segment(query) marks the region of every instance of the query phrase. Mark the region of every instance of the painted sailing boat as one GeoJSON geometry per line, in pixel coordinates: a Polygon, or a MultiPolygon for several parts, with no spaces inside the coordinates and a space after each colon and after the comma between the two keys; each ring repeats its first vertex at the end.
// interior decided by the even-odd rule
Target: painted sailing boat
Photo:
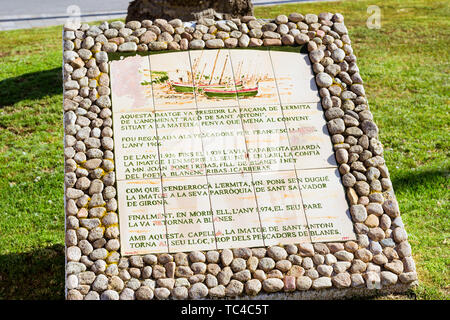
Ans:
{"type": "MultiPolygon", "coordinates": [[[[198,68],[203,54],[203,50],[199,58],[195,59],[192,69],[193,68],[192,77],[188,77],[190,81],[182,81],[182,79],[179,81],[170,81],[169,84],[174,91],[181,93],[193,93],[194,90],[201,92],[206,89],[226,88],[228,84],[222,83],[222,79],[228,57],[227,55],[222,71],[222,75],[217,83],[213,82],[216,69],[217,61],[221,50],[218,50],[215,58],[213,68],[211,74],[208,79],[204,76],[204,72],[208,63],[204,64],[202,71],[199,75],[198,68]]],[[[236,85],[242,86],[241,81],[236,85]]]]}
{"type": "MultiPolygon", "coordinates": [[[[240,80],[235,83],[235,85],[231,87],[219,88],[206,88],[202,91],[208,98],[225,99],[232,99],[238,97],[242,98],[247,97],[252,97],[257,95],[259,87],[258,82],[256,82],[256,86],[248,88],[244,88],[243,81],[240,80]]],[[[234,79],[239,79],[242,67],[243,62],[241,62],[238,68],[238,72],[234,79]]],[[[221,77],[219,82],[220,84],[223,75],[223,68],[221,77]]],[[[225,69],[225,63],[224,66],[225,69]]]]}
{"type": "Polygon", "coordinates": [[[225,89],[217,88],[208,88],[203,90],[203,93],[209,98],[228,99],[232,99],[236,97],[249,97],[256,96],[258,93],[258,83],[255,87],[249,88],[223,88],[225,89]]]}

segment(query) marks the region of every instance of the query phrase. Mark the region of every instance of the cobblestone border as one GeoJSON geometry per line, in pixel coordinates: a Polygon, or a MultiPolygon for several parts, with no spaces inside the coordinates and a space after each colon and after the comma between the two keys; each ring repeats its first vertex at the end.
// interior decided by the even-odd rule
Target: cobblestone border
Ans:
{"type": "Polygon", "coordinates": [[[241,19],[223,20],[202,19],[193,24],[176,19],[168,21],[162,19],[124,22],[104,22],[98,26],[80,25],[65,25],[63,30],[64,128],[66,238],[66,300],[94,299],[123,300],[230,298],[250,299],[255,298],[340,298],[355,294],[360,295],[375,289],[388,292],[403,291],[418,283],[415,265],[383,155],[383,147],[378,138],[378,128],[369,109],[362,81],[343,16],[338,13],[305,14],[293,13],[288,16],[280,15],[270,21],[248,16],[241,19]],[[112,118],[108,70],[108,53],[165,50],[275,46],[281,45],[305,45],[308,50],[332,142],[349,203],[357,240],[337,243],[310,243],[259,248],[243,248],[184,253],[120,257],[120,248],[114,166],[112,118]]]}

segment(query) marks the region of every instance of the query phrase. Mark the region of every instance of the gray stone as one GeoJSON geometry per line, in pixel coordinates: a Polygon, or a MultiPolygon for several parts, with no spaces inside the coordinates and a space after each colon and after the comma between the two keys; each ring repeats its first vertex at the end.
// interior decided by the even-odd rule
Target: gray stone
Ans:
{"type": "Polygon", "coordinates": [[[367,213],[366,208],[362,205],[358,204],[356,205],[352,205],[350,208],[350,212],[354,221],[357,222],[364,222],[367,218],[367,213]]]}
{"type": "Polygon", "coordinates": [[[222,31],[229,32],[231,31],[231,29],[229,25],[228,26],[227,22],[223,21],[218,21],[220,22],[216,22],[215,26],[220,30],[222,31]]]}
{"type": "Polygon", "coordinates": [[[345,130],[345,125],[344,121],[340,118],[335,118],[337,119],[333,119],[327,122],[327,126],[328,130],[331,135],[343,133],[345,130]]]}
{"type": "Polygon", "coordinates": [[[336,62],[342,62],[344,60],[345,56],[345,51],[339,48],[333,50],[331,54],[331,58],[336,62]]]}
{"type": "Polygon", "coordinates": [[[134,300],[135,298],[135,293],[132,289],[126,288],[124,288],[121,292],[119,296],[119,299],[122,300],[134,300]]]}
{"type": "Polygon", "coordinates": [[[154,295],[154,293],[152,289],[147,286],[143,285],[144,286],[140,286],[135,292],[135,298],[138,300],[149,300],[153,299],[154,295]]]}
{"type": "Polygon", "coordinates": [[[222,264],[225,266],[226,266],[230,265],[233,260],[233,253],[231,250],[227,249],[223,249],[220,256],[222,264]]]}
{"type": "Polygon", "coordinates": [[[207,48],[214,48],[212,49],[223,48],[224,46],[224,41],[220,39],[210,39],[212,40],[207,40],[206,43],[205,42],[207,48]]]}
{"type": "Polygon", "coordinates": [[[333,26],[333,30],[337,32],[338,34],[342,36],[343,35],[348,33],[347,29],[343,23],[334,23],[333,26]]]}
{"type": "Polygon", "coordinates": [[[357,181],[354,187],[359,196],[368,196],[370,193],[370,185],[364,181],[357,181]]]}
{"type": "Polygon", "coordinates": [[[351,267],[351,262],[347,261],[341,261],[333,263],[333,271],[337,274],[344,272],[349,268],[351,267]]]}
{"type": "Polygon", "coordinates": [[[67,188],[66,191],[66,197],[69,199],[77,199],[84,195],[84,192],[81,190],[76,189],[72,188],[67,188]]]}
{"type": "Polygon", "coordinates": [[[200,299],[206,297],[208,294],[208,289],[206,285],[202,283],[194,283],[189,289],[189,298],[194,299],[200,299]]]}
{"type": "Polygon", "coordinates": [[[394,239],[390,238],[386,238],[380,241],[380,242],[383,247],[394,247],[395,245],[394,239]]]}
{"type": "Polygon", "coordinates": [[[302,264],[303,268],[308,269],[314,268],[313,267],[314,265],[313,261],[310,257],[307,257],[303,258],[302,264]]]}
{"type": "Polygon", "coordinates": [[[365,273],[364,274],[364,278],[366,282],[366,285],[368,289],[380,289],[381,287],[381,282],[380,275],[376,272],[370,271],[365,273]]]}
{"type": "Polygon", "coordinates": [[[359,287],[363,286],[365,282],[363,277],[360,273],[356,273],[351,275],[351,286],[354,287],[359,287]]]}
{"type": "Polygon", "coordinates": [[[272,270],[275,266],[275,261],[271,258],[267,257],[260,259],[258,267],[263,270],[267,272],[268,271],[272,270]]]}
{"type": "Polygon", "coordinates": [[[231,269],[235,272],[238,272],[244,270],[246,267],[246,262],[244,259],[240,258],[235,258],[230,265],[231,269]]]}
{"type": "Polygon", "coordinates": [[[312,244],[310,243],[302,243],[298,244],[298,251],[301,256],[308,257],[312,257],[314,254],[314,248],[312,244]]]}
{"type": "Polygon", "coordinates": [[[205,46],[205,42],[203,40],[197,39],[196,40],[192,40],[189,44],[189,48],[192,49],[203,49],[205,46]]]}
{"type": "Polygon", "coordinates": [[[232,31],[230,34],[230,35],[232,38],[236,38],[237,39],[241,37],[243,33],[240,31],[232,31]]]}
{"type": "Polygon", "coordinates": [[[309,53],[309,57],[312,63],[318,63],[323,59],[325,55],[323,50],[317,49],[310,52],[309,53]]]}
{"type": "Polygon", "coordinates": [[[123,52],[133,52],[137,50],[137,44],[134,42],[126,42],[118,46],[118,51],[123,52]]]}
{"type": "Polygon", "coordinates": [[[370,138],[374,138],[378,136],[378,128],[374,122],[369,120],[365,120],[361,122],[361,128],[364,133],[365,134],[370,138]]]}
{"type": "Polygon", "coordinates": [[[67,294],[67,300],[83,300],[83,296],[78,290],[74,289],[70,290],[69,290],[67,294]]]}
{"type": "Polygon", "coordinates": [[[292,263],[288,260],[280,260],[276,262],[276,268],[282,272],[287,272],[291,269],[292,265],[292,263]]]}
{"type": "Polygon", "coordinates": [[[100,296],[100,300],[119,300],[119,293],[117,291],[111,290],[105,290],[100,296]]]}
{"type": "Polygon", "coordinates": [[[394,273],[387,271],[382,271],[380,275],[381,275],[381,282],[383,286],[388,286],[396,284],[398,280],[398,276],[394,273]]]}
{"type": "Polygon", "coordinates": [[[215,298],[221,298],[225,296],[225,291],[226,289],[224,285],[219,285],[213,288],[209,289],[209,296],[215,298]]]}
{"type": "Polygon", "coordinates": [[[296,286],[297,290],[308,290],[312,285],[312,279],[306,276],[301,276],[296,279],[296,286]]]}
{"type": "Polygon", "coordinates": [[[394,261],[385,264],[384,267],[388,270],[398,275],[402,273],[404,268],[403,265],[402,261],[398,260],[392,260],[394,261]]]}
{"type": "Polygon", "coordinates": [[[319,22],[318,21],[318,16],[314,14],[306,14],[304,18],[304,20],[307,24],[311,24],[319,22]]]}
{"type": "Polygon", "coordinates": [[[398,205],[397,201],[393,200],[386,200],[382,205],[383,209],[386,214],[392,218],[396,218],[400,214],[398,205]]]}
{"type": "Polygon", "coordinates": [[[412,257],[406,257],[402,260],[404,268],[404,272],[412,272],[416,271],[416,268],[415,263],[412,257]]]}
{"type": "Polygon", "coordinates": [[[359,96],[365,96],[365,92],[364,88],[362,84],[354,84],[350,86],[351,91],[352,91],[359,96]]]}
{"type": "Polygon", "coordinates": [[[280,291],[282,288],[283,290],[284,285],[283,281],[280,279],[274,278],[270,278],[268,279],[267,279],[262,282],[262,286],[263,290],[270,293],[280,291]]]}
{"type": "Polygon", "coordinates": [[[281,35],[278,33],[271,31],[264,31],[263,34],[263,38],[266,39],[281,39],[281,35]]]}
{"type": "Polygon", "coordinates": [[[189,253],[189,259],[192,263],[199,262],[204,262],[206,261],[206,257],[205,256],[202,252],[198,251],[193,251],[189,253]]]}
{"type": "Polygon", "coordinates": [[[105,259],[107,257],[108,253],[108,251],[104,248],[100,248],[93,250],[89,256],[90,259],[94,261],[97,260],[101,259],[105,259]]]}
{"type": "Polygon", "coordinates": [[[92,56],[92,52],[90,50],[86,49],[81,49],[77,51],[79,52],[78,53],[79,57],[86,61],[87,60],[89,60],[92,56]]]}
{"type": "Polygon", "coordinates": [[[302,14],[298,13],[291,13],[288,17],[289,20],[295,23],[300,22],[304,20],[304,16],[302,14]]]}
{"type": "Polygon", "coordinates": [[[328,265],[327,265],[322,264],[317,266],[317,271],[318,271],[320,275],[328,277],[332,274],[333,270],[333,267],[328,265]]]}
{"type": "MultiPolygon", "coordinates": [[[[348,151],[345,149],[338,149],[335,154],[336,156],[336,161],[340,164],[347,163],[348,161],[348,151]]],[[[332,109],[336,109],[338,108],[334,108],[332,109]]],[[[354,182],[352,185],[353,186],[354,182]]]]}
{"type": "Polygon", "coordinates": [[[80,261],[81,255],[81,251],[79,247],[75,246],[72,246],[67,248],[66,253],[67,260],[70,261],[76,262],[80,261]]]}
{"type": "Polygon", "coordinates": [[[399,243],[408,239],[407,234],[404,228],[400,227],[396,227],[393,231],[393,237],[395,241],[395,242],[399,243]]]}
{"type": "Polygon", "coordinates": [[[375,241],[371,241],[370,244],[370,250],[372,253],[372,254],[376,255],[381,253],[382,252],[382,248],[379,242],[375,241]]]}
{"type": "Polygon", "coordinates": [[[229,38],[224,40],[224,44],[226,48],[233,48],[237,47],[238,43],[238,39],[234,38],[229,38]]]}
{"type": "Polygon", "coordinates": [[[259,29],[251,29],[248,34],[248,36],[252,38],[256,38],[258,39],[262,38],[263,34],[262,30],[258,28],[259,29]]]}
{"type": "Polygon", "coordinates": [[[238,43],[240,47],[248,47],[248,46],[250,42],[250,37],[248,35],[244,34],[239,38],[238,43]]]}
{"type": "Polygon", "coordinates": [[[99,274],[95,279],[92,284],[91,286],[92,290],[99,292],[102,291],[107,290],[108,286],[108,279],[105,275],[101,274],[99,274]]]}
{"type": "Polygon", "coordinates": [[[106,52],[104,51],[100,51],[95,54],[95,58],[97,61],[97,63],[103,63],[108,61],[108,56],[106,52]]]}
{"type": "Polygon", "coordinates": [[[244,288],[244,284],[241,282],[237,280],[231,280],[227,286],[226,285],[225,294],[226,296],[233,297],[240,295],[243,292],[244,288]]]}
{"type": "Polygon", "coordinates": [[[188,298],[188,288],[181,286],[179,287],[177,287],[172,290],[172,295],[174,299],[179,300],[183,300],[188,298]]]}
{"type": "MultiPolygon", "coordinates": [[[[277,31],[282,37],[285,35],[287,35],[289,31],[289,27],[285,24],[282,24],[278,26],[277,31]]],[[[293,41],[293,36],[291,36],[292,38],[293,41]]]]}
{"type": "Polygon", "coordinates": [[[275,23],[280,24],[284,24],[288,23],[288,17],[285,15],[278,15],[275,19],[275,23]]]}
{"type": "Polygon", "coordinates": [[[312,288],[318,290],[328,288],[332,286],[332,283],[331,278],[327,277],[319,277],[312,282],[312,288]]]}
{"type": "Polygon", "coordinates": [[[416,280],[417,280],[417,273],[415,272],[407,272],[399,275],[399,280],[403,283],[410,283],[416,280]]]}
{"type": "Polygon", "coordinates": [[[383,215],[383,209],[381,204],[377,203],[369,203],[367,206],[367,210],[368,214],[373,214],[379,217],[383,215]]]}
{"type": "Polygon", "coordinates": [[[272,246],[267,249],[267,255],[272,258],[276,261],[282,260],[286,259],[288,255],[285,249],[281,247],[277,246],[272,246]]]}
{"type": "Polygon", "coordinates": [[[343,288],[350,287],[352,283],[351,277],[349,273],[345,272],[344,272],[336,275],[331,278],[333,285],[338,288],[343,288]]]}
{"type": "Polygon", "coordinates": [[[166,43],[171,41],[171,40],[169,41],[153,41],[148,44],[148,46],[149,50],[153,51],[157,51],[166,50],[168,47],[168,43],[166,43]]]}
{"type": "Polygon", "coordinates": [[[306,34],[302,33],[295,35],[294,38],[296,43],[300,45],[304,45],[305,44],[310,40],[308,36],[306,34]]]}
{"type": "Polygon", "coordinates": [[[154,296],[159,300],[163,300],[167,299],[170,295],[170,290],[166,288],[156,288],[154,291],[154,296]]]}
{"type": "Polygon", "coordinates": [[[354,256],[353,254],[344,250],[340,250],[342,251],[335,252],[334,254],[337,259],[343,261],[352,261],[354,256]]]}
{"type": "Polygon", "coordinates": [[[246,294],[251,295],[249,296],[254,296],[258,294],[261,291],[262,287],[261,281],[257,279],[251,279],[245,283],[245,290],[246,294]]]}

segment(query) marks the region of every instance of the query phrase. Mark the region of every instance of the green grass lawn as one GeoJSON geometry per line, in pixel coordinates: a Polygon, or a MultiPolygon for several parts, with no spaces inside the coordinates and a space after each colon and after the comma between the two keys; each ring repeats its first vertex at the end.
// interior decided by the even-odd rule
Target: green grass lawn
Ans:
{"type": "MultiPolygon", "coordinates": [[[[450,299],[449,211],[449,145],[450,137],[449,122],[449,73],[450,13],[448,1],[377,1],[371,0],[296,4],[255,8],[255,15],[267,18],[296,11],[302,13],[339,12],[344,14],[363,79],[370,106],[380,130],[380,139],[385,147],[385,156],[412,248],[418,271],[420,285],[405,295],[386,297],[390,299],[450,299]],[[376,4],[382,9],[381,29],[367,29],[366,22],[368,17],[367,6],[376,4]]],[[[64,237],[62,87],[61,72],[62,55],[61,42],[61,27],[0,32],[0,299],[64,299],[64,237]]]]}

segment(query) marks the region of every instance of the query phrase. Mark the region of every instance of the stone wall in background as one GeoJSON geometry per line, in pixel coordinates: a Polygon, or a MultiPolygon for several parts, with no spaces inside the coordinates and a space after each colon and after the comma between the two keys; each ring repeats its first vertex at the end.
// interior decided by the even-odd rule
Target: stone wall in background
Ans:
{"type": "Polygon", "coordinates": [[[230,0],[226,1],[208,0],[198,1],[200,0],[134,0],[129,4],[126,22],[135,20],[140,21],[147,19],[152,20],[159,18],[170,20],[177,18],[186,21],[197,20],[201,18],[217,18],[224,19],[239,18],[243,16],[253,15],[253,5],[250,0],[230,0]]]}

